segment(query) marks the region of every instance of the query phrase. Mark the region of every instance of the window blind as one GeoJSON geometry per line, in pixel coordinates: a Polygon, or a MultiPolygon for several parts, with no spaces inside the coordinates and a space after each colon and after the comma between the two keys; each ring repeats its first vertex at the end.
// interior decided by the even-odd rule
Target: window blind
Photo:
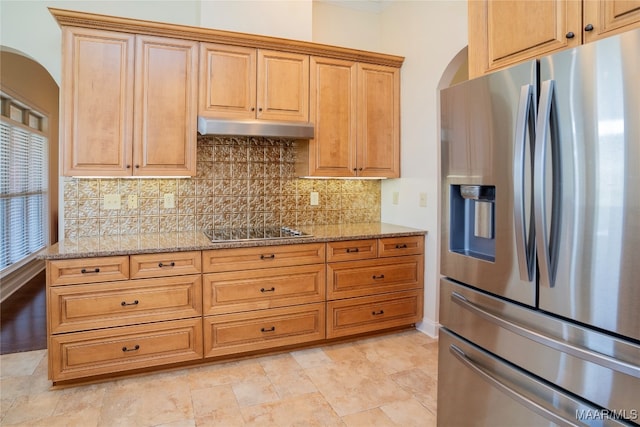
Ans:
{"type": "Polygon", "coordinates": [[[41,133],[26,126],[3,117],[0,123],[0,234],[0,272],[8,270],[11,266],[22,262],[45,246],[46,221],[47,181],[47,140],[41,133]]]}

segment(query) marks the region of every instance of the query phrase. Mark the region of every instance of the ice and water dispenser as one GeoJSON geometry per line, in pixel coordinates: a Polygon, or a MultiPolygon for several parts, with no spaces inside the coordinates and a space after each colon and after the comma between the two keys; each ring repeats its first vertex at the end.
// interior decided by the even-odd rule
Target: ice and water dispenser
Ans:
{"type": "Polygon", "coordinates": [[[489,261],[495,261],[495,186],[477,185],[452,185],[450,191],[450,231],[449,241],[451,246],[450,251],[489,261]]]}

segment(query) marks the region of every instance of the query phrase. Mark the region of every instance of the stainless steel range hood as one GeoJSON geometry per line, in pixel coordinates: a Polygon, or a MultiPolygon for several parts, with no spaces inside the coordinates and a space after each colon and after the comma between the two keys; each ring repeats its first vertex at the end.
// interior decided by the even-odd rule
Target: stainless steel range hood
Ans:
{"type": "Polygon", "coordinates": [[[230,120],[212,119],[200,116],[198,118],[198,132],[202,135],[258,136],[303,139],[310,139],[314,137],[314,128],[313,124],[302,122],[274,122],[254,120],[230,120]]]}

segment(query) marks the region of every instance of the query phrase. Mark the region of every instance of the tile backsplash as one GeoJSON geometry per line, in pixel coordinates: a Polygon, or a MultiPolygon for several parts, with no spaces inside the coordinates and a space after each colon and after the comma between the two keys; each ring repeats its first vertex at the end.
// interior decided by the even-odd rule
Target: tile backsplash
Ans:
{"type": "Polygon", "coordinates": [[[298,179],[295,175],[296,146],[294,141],[257,137],[227,137],[199,136],[197,151],[197,175],[192,178],[94,178],[64,178],[64,238],[103,235],[149,233],[197,230],[227,226],[239,227],[251,225],[274,225],[337,224],[380,221],[380,180],[298,179]],[[116,194],[120,196],[121,209],[104,209],[104,194],[116,194]],[[174,194],[175,208],[164,208],[164,194],[174,194]],[[319,192],[319,205],[310,207],[310,195],[312,191],[319,192]],[[127,202],[132,194],[137,200],[137,206],[130,209],[127,202]]]}

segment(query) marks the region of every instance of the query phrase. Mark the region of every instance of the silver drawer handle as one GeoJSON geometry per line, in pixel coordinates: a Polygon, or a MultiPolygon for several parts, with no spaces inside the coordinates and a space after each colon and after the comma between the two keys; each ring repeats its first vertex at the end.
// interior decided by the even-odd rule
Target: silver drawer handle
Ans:
{"type": "Polygon", "coordinates": [[[563,426],[579,426],[575,422],[560,416],[525,396],[521,394],[504,384],[496,378],[479,367],[471,360],[467,356],[463,351],[456,346],[452,344],[449,349],[451,354],[466,367],[496,388],[532,411],[540,415],[554,423],[563,426]]]}
{"type": "Polygon", "coordinates": [[[519,335],[546,346],[574,356],[582,359],[640,379],[640,367],[614,358],[600,353],[596,353],[543,334],[540,332],[531,330],[501,318],[483,309],[470,301],[462,295],[456,292],[452,292],[451,297],[452,301],[475,314],[496,325],[519,335]]]}

